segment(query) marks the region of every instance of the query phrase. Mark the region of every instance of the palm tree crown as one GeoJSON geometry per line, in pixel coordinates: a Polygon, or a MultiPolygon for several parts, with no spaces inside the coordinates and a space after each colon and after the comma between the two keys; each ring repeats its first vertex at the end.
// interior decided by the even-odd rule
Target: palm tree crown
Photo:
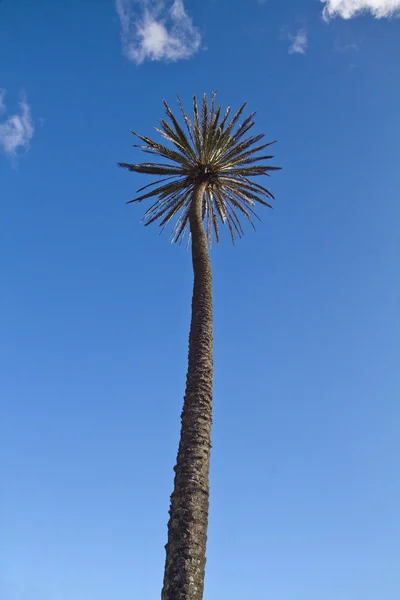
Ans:
{"type": "Polygon", "coordinates": [[[214,230],[216,240],[219,241],[219,221],[228,225],[233,242],[244,233],[240,217],[245,217],[254,228],[253,217],[258,218],[254,210],[256,203],[272,208],[266,200],[275,198],[269,190],[250,179],[255,176],[265,175],[280,168],[261,163],[274,157],[258,154],[274,142],[258,145],[264,134],[245,137],[254,124],[254,113],[238,123],[247,103],[244,103],[230,120],[231,110],[229,106],[223,114],[221,105],[215,107],[215,91],[210,102],[204,94],[200,112],[195,95],[193,99],[193,120],[187,115],[178,96],[178,103],[185,125],[181,127],[165,100],[164,104],[168,121],[160,119],[161,128],[154,128],[176,148],[170,148],[132,131],[144,144],[135,145],[147,153],[167,159],[169,163],[144,163],[138,164],[118,163],[122,167],[135,172],[163,177],[139,189],[137,193],[152,188],[129,202],[140,202],[148,198],[157,197],[156,201],[146,212],[143,219],[146,226],[158,220],[162,228],[178,215],[171,234],[171,241],[180,243],[189,227],[190,208],[195,187],[200,184],[205,184],[202,212],[208,239],[211,245],[214,230]]]}

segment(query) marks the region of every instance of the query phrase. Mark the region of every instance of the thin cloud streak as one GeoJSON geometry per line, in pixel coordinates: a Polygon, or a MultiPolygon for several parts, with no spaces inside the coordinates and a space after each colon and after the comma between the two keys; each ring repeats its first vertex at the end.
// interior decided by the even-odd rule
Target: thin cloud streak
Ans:
{"type": "Polygon", "coordinates": [[[187,14],[182,0],[174,0],[169,9],[163,0],[116,0],[116,9],[120,22],[123,54],[130,60],[140,65],[147,60],[154,61],[176,61],[190,58],[200,49],[201,37],[199,32],[193,24],[191,17],[187,14]]]}
{"type": "Polygon", "coordinates": [[[4,113],[6,109],[4,101],[5,96],[6,92],[4,89],[0,89],[0,115],[4,113]]]}

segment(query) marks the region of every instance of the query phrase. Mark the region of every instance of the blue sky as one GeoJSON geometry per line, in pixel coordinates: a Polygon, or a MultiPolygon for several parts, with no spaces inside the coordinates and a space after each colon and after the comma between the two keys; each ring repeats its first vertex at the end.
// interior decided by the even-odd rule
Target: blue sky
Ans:
{"type": "Polygon", "coordinates": [[[144,183],[140,177],[116,168],[117,161],[138,161],[129,128],[149,135],[161,114],[163,96],[173,105],[176,92],[188,104],[192,94],[217,89],[221,103],[237,106],[246,99],[250,110],[258,110],[257,130],[278,141],[275,164],[284,168],[268,182],[277,199],[255,234],[251,230],[233,249],[227,236],[212,252],[215,296],[215,410],[211,482],[211,507],[205,599],[344,600],[398,600],[400,589],[397,560],[400,554],[399,410],[399,317],[399,115],[400,1],[387,0],[211,0],[153,4],[86,0],[3,0],[0,4],[0,172],[2,207],[1,378],[0,474],[1,478],[0,598],[10,600],[148,600],[160,597],[167,518],[185,378],[191,285],[190,253],[168,244],[168,237],[139,224],[144,207],[124,205],[144,183]]]}

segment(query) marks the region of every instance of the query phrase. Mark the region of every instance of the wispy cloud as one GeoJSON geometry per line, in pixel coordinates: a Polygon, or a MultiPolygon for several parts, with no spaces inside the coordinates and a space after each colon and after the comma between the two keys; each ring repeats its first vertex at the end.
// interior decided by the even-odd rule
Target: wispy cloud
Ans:
{"type": "Polygon", "coordinates": [[[290,41],[290,45],[288,51],[289,54],[305,54],[308,44],[308,35],[306,29],[299,29],[295,34],[289,33],[283,33],[282,38],[290,41]]]}
{"type": "Polygon", "coordinates": [[[194,26],[191,18],[187,13],[184,6],[183,0],[173,0],[172,4],[167,6],[165,0],[116,0],[116,10],[120,21],[123,52],[126,57],[137,64],[142,64],[145,60],[158,61],[176,61],[182,59],[187,59],[194,55],[200,48],[201,38],[199,31],[194,26]]]}
{"type": "Polygon", "coordinates": [[[5,111],[5,105],[4,100],[6,91],[4,89],[0,89],[0,115],[4,113],[5,111]]]}
{"type": "Polygon", "coordinates": [[[345,53],[349,51],[352,51],[359,52],[360,48],[360,43],[354,42],[344,43],[337,39],[335,41],[335,50],[340,53],[345,53]]]}
{"type": "MultiPolygon", "coordinates": [[[[19,112],[11,115],[2,122],[0,122],[0,147],[11,157],[15,157],[19,149],[27,150],[34,133],[34,123],[32,119],[30,107],[24,96],[19,103],[19,112]]],[[[4,99],[5,91],[1,89],[0,94],[0,105],[3,113],[5,110],[4,99]]]]}
{"type": "Polygon", "coordinates": [[[325,5],[323,9],[323,17],[325,21],[329,21],[331,18],[340,17],[344,19],[350,19],[364,12],[370,12],[376,19],[394,17],[400,17],[400,0],[319,0],[325,5]]]}

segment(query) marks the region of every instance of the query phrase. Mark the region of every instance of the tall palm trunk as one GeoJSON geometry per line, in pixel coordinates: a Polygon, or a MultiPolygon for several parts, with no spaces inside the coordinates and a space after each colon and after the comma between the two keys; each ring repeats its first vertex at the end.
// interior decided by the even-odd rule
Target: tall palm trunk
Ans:
{"type": "Polygon", "coordinates": [[[188,369],[183,409],[181,419],[181,435],[175,471],[174,490],[171,496],[170,515],[168,526],[168,542],[166,546],[166,559],[162,600],[202,600],[203,596],[209,501],[209,471],[211,440],[213,359],[212,354],[212,276],[207,239],[203,224],[202,211],[202,202],[207,183],[200,181],[194,188],[190,214],[190,228],[192,240],[192,259],[194,276],[188,362],[188,369]]]}

